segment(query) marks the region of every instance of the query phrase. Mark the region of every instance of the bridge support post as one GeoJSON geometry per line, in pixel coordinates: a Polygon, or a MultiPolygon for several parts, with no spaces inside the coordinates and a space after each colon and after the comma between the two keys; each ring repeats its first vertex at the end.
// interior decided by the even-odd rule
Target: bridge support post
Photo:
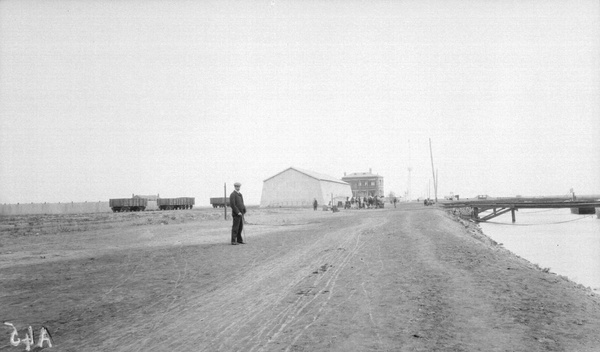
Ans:
{"type": "Polygon", "coordinates": [[[472,215],[475,220],[479,219],[479,208],[477,207],[473,207],[472,214],[472,215]]]}
{"type": "Polygon", "coordinates": [[[511,209],[512,223],[515,223],[516,222],[515,215],[515,209],[513,208],[511,209]]]}

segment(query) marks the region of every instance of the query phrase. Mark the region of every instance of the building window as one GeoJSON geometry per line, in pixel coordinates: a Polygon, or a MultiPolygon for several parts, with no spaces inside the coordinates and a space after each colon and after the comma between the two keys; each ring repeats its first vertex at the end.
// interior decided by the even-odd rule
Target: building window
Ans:
{"type": "Polygon", "coordinates": [[[375,186],[375,181],[371,181],[371,186],[375,186]]]}

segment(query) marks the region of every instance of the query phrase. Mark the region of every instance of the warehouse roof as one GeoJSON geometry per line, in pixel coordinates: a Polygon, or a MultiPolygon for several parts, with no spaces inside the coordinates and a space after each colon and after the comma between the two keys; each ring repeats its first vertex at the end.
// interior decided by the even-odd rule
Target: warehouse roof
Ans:
{"type": "Polygon", "coordinates": [[[341,180],[331,176],[311,171],[302,169],[295,167],[289,167],[289,168],[282,171],[273,176],[270,177],[264,180],[264,182],[277,176],[291,169],[304,174],[308,176],[316,179],[321,181],[325,181],[334,182],[342,184],[346,184],[348,183],[341,180]]]}

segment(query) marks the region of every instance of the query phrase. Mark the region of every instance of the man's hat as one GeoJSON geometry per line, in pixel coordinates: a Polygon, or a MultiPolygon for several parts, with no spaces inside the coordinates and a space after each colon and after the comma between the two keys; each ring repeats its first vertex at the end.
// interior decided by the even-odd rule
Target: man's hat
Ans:
{"type": "Polygon", "coordinates": [[[241,183],[237,182],[236,183],[235,181],[234,186],[241,186],[241,183]]]}

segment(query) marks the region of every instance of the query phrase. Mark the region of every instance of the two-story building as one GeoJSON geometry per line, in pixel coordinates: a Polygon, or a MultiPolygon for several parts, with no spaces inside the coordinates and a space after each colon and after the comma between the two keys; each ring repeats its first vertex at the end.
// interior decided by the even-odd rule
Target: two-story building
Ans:
{"type": "Polygon", "coordinates": [[[342,177],[342,181],[347,182],[350,186],[352,191],[353,197],[383,196],[384,196],[384,189],[383,176],[378,175],[372,173],[372,169],[369,169],[369,172],[361,172],[348,174],[344,173],[344,177],[342,177]]]}

